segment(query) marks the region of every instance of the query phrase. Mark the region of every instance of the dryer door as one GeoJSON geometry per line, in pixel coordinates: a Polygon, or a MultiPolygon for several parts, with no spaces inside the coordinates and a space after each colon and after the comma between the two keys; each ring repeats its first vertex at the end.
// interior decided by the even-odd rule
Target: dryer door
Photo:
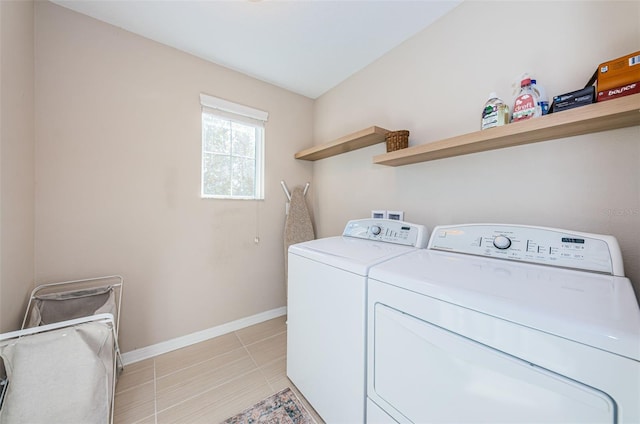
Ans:
{"type": "Polygon", "coordinates": [[[373,386],[379,404],[400,422],[475,423],[614,423],[616,415],[615,403],[606,394],[517,358],[377,302],[374,307],[374,321],[373,386]]]}

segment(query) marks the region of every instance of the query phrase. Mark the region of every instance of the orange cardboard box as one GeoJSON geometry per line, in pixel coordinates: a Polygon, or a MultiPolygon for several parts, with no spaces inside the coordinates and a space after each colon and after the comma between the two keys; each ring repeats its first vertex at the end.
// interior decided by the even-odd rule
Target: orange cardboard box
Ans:
{"type": "Polygon", "coordinates": [[[597,83],[597,92],[603,92],[610,89],[622,87],[635,82],[640,81],[640,51],[600,64],[598,68],[597,83]]]}

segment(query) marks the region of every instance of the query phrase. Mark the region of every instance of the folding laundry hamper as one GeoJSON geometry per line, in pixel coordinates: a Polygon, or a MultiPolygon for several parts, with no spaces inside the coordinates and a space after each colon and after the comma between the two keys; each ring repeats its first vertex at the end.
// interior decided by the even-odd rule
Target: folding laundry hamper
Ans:
{"type": "Polygon", "coordinates": [[[123,285],[123,278],[118,275],[42,285],[33,290],[24,317],[21,330],[0,335],[0,423],[37,423],[48,424],[52,422],[105,423],[113,422],[115,383],[119,372],[122,368],[117,338],[123,285]]]}

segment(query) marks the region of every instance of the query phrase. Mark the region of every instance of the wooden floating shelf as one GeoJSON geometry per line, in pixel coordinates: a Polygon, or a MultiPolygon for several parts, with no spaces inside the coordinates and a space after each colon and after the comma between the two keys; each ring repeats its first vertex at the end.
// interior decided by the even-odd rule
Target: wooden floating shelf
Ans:
{"type": "Polygon", "coordinates": [[[345,136],[331,142],[309,148],[296,153],[294,157],[297,159],[314,161],[370,146],[385,141],[385,136],[388,130],[375,126],[367,128],[345,136]]]}
{"type": "Polygon", "coordinates": [[[616,99],[580,107],[494,128],[453,137],[374,156],[373,163],[382,165],[398,166],[503,148],[567,137],[592,133],[640,125],[640,93],[616,99]]]}

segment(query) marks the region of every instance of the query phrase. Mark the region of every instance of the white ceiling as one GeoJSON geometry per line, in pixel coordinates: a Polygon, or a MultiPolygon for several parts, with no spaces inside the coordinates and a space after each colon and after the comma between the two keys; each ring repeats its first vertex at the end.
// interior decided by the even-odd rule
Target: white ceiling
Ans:
{"type": "Polygon", "coordinates": [[[457,6],[463,0],[421,0],[417,1],[395,0],[288,0],[207,0],[51,0],[57,4],[199,57],[311,98],[316,98],[420,31],[457,6]]]}

